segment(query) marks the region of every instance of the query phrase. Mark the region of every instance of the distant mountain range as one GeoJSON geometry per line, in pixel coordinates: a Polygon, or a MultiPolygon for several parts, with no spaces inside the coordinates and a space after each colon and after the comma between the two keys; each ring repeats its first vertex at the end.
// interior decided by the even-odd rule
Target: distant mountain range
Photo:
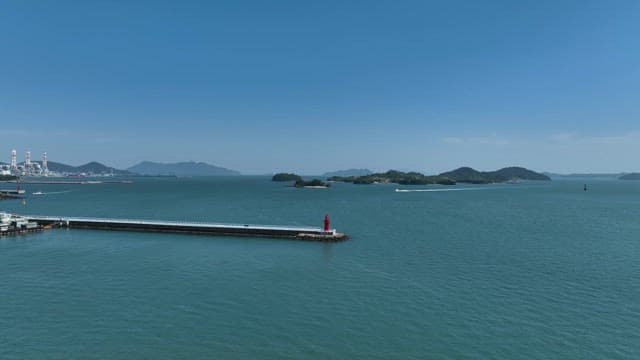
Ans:
{"type": "Polygon", "coordinates": [[[127,169],[130,172],[142,175],[164,175],[187,176],[218,176],[241,175],[238,171],[212,165],[202,162],[189,162],[167,163],[159,163],[147,161],[144,161],[127,169]]]}
{"type": "Polygon", "coordinates": [[[330,172],[325,173],[321,176],[327,178],[335,176],[342,177],[363,176],[370,175],[374,173],[370,170],[368,169],[350,169],[346,170],[341,170],[330,172]]]}

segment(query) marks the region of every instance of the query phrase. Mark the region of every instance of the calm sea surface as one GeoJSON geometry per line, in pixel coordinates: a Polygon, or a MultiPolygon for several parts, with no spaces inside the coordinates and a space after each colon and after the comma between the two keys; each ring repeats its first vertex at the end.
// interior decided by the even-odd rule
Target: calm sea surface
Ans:
{"type": "MultiPolygon", "coordinates": [[[[345,243],[330,244],[285,240],[72,230],[54,230],[24,236],[0,238],[0,358],[5,359],[394,359],[605,359],[640,359],[640,182],[592,181],[588,192],[582,191],[582,182],[562,181],[508,185],[458,185],[473,190],[433,192],[394,192],[398,185],[361,186],[337,183],[329,190],[288,188],[263,176],[189,179],[141,179],[132,184],[75,185],[26,185],[27,192],[44,191],[45,195],[30,195],[25,206],[16,201],[0,201],[0,209],[18,213],[291,225],[321,225],[325,213],[331,214],[332,226],[353,237],[345,243]]],[[[435,187],[399,187],[407,189],[442,189],[435,187]]]]}

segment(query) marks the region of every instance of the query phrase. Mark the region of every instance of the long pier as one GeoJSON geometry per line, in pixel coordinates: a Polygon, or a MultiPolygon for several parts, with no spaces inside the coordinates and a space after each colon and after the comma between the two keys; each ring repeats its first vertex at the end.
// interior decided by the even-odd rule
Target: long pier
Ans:
{"type": "Polygon", "coordinates": [[[334,242],[346,240],[348,236],[333,229],[326,231],[320,228],[237,224],[227,224],[191,222],[141,220],[99,218],[67,217],[24,215],[25,218],[42,226],[78,229],[148,232],[173,233],[228,236],[257,237],[282,238],[330,242],[334,242]]]}

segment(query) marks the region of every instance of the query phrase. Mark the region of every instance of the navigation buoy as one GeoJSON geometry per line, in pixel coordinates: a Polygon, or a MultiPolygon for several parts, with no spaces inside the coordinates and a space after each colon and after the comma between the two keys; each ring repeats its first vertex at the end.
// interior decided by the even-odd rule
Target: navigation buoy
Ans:
{"type": "Polygon", "coordinates": [[[329,232],[330,230],[330,220],[328,214],[325,214],[324,221],[324,230],[325,232],[329,232]]]}
{"type": "Polygon", "coordinates": [[[584,189],[585,193],[587,190],[587,186],[588,185],[584,184],[584,189]]]}

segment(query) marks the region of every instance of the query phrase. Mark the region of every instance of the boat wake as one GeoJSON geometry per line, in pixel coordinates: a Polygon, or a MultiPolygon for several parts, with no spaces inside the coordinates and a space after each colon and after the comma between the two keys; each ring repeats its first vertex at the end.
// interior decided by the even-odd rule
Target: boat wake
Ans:
{"type": "Polygon", "coordinates": [[[395,189],[395,192],[439,192],[458,191],[462,191],[481,190],[485,190],[488,188],[481,188],[478,187],[474,188],[458,188],[436,189],[395,189]]]}
{"type": "Polygon", "coordinates": [[[71,192],[71,190],[66,190],[64,191],[48,192],[44,192],[40,191],[32,193],[32,195],[45,195],[62,194],[71,192]]]}

